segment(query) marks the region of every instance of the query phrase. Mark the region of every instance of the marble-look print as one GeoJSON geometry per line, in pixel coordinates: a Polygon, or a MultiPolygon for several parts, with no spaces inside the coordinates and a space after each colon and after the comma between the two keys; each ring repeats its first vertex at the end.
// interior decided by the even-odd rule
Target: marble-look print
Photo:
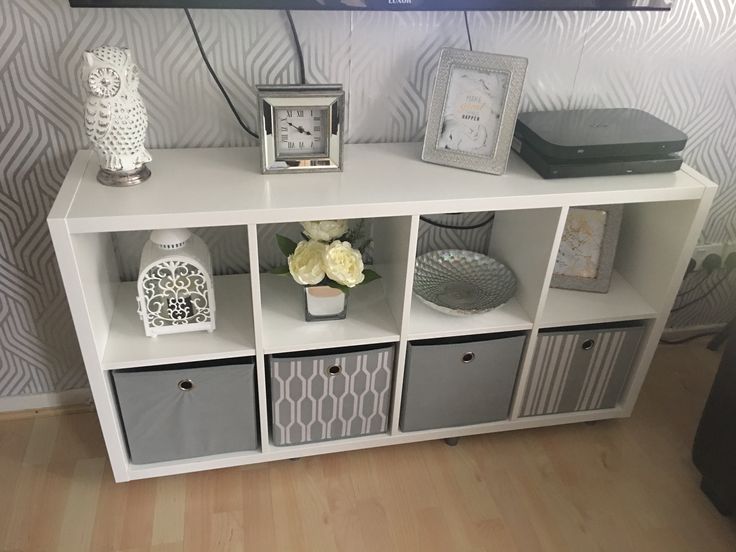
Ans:
{"type": "Polygon", "coordinates": [[[598,210],[572,208],[569,212],[555,266],[555,273],[559,275],[596,279],[598,272],[601,249],[605,233],[607,215],[606,211],[598,210]]]}

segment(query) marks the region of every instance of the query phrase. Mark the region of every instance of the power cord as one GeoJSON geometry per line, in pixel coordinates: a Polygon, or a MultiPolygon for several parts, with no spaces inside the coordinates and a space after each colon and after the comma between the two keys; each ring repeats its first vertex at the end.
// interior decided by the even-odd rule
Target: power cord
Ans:
{"type": "Polygon", "coordinates": [[[420,216],[420,220],[434,226],[445,229],[458,230],[471,230],[480,228],[489,224],[493,221],[495,217],[495,213],[490,215],[487,219],[478,223],[471,225],[455,225],[437,222],[432,220],[425,216],[420,216]]]}
{"type": "Polygon", "coordinates": [[[465,24],[468,43],[469,49],[471,51],[473,51],[473,47],[471,35],[469,27],[468,17],[467,10],[462,13],[464,14],[464,18],[465,24]]]}
{"type": "Polygon", "coordinates": [[[306,79],[305,64],[302,50],[300,42],[296,28],[292,17],[291,10],[285,10],[286,14],[290,27],[298,57],[300,72],[301,80],[301,84],[306,84],[306,79]]]}
{"type": "Polygon", "coordinates": [[[678,312],[708,297],[727,280],[734,269],[736,269],[736,254],[731,254],[726,261],[725,266],[726,270],[726,274],[719,280],[707,291],[699,297],[691,300],[682,305],[680,305],[676,308],[672,309],[671,313],[678,312]]]}
{"type": "Polygon", "coordinates": [[[260,137],[244,123],[224,87],[217,76],[206,54],[199,36],[196,26],[188,9],[184,7],[184,11],[192,31],[201,56],[209,72],[226,101],[229,107],[243,130],[254,138],[258,139],[260,137]]]}
{"type": "Polygon", "coordinates": [[[677,297],[680,298],[691,293],[700,287],[709,277],[710,273],[706,271],[701,271],[702,275],[698,281],[688,289],[683,291],[678,292],[677,297]]]}

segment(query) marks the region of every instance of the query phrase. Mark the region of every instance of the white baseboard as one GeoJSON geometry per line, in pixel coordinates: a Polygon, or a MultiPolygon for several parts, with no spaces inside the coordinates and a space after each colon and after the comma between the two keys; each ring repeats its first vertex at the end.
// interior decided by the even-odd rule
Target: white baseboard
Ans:
{"type": "Polygon", "coordinates": [[[92,398],[90,388],[81,388],[57,392],[0,397],[0,412],[6,412],[50,408],[73,405],[82,405],[91,404],[92,398]]]}

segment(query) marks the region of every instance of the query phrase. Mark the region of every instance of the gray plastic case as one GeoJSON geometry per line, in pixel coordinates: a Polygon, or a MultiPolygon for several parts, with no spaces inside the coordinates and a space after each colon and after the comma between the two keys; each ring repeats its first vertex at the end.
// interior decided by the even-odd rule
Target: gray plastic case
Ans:
{"type": "Polygon", "coordinates": [[[326,350],[307,353],[272,355],[269,360],[270,372],[271,430],[274,445],[291,445],[381,433],[387,431],[394,360],[394,345],[326,350]]]}
{"type": "Polygon", "coordinates": [[[475,424],[506,419],[508,414],[526,335],[517,333],[459,339],[412,342],[408,346],[400,424],[402,431],[413,431],[475,424]]]}
{"type": "Polygon", "coordinates": [[[546,158],[561,160],[593,158],[617,159],[631,157],[664,156],[683,150],[687,141],[687,135],[667,123],[644,111],[628,108],[594,109],[528,112],[519,113],[515,134],[522,142],[529,145],[546,158]]]}
{"type": "Polygon", "coordinates": [[[614,325],[570,328],[539,332],[534,359],[524,394],[521,416],[529,416],[613,408],[618,404],[629,377],[645,328],[641,323],[622,323],[614,325]]]}
{"type": "Polygon", "coordinates": [[[257,415],[253,360],[247,360],[241,363],[225,365],[197,365],[171,369],[142,369],[113,371],[113,378],[132,463],[141,464],[196,457],[229,452],[253,450],[258,447],[257,415]]]}

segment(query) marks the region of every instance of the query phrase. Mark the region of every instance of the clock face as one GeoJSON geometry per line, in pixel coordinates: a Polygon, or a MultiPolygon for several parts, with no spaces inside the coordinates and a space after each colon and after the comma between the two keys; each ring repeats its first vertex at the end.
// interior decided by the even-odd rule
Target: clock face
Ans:
{"type": "Polygon", "coordinates": [[[499,133],[510,77],[509,72],[495,71],[486,72],[463,67],[456,67],[451,70],[442,125],[437,145],[439,149],[447,149],[486,157],[493,156],[499,133]]]}
{"type": "Polygon", "coordinates": [[[328,109],[304,107],[274,108],[274,132],[276,139],[276,158],[283,158],[327,155],[327,141],[324,137],[330,133],[325,129],[329,120],[328,109]]]}

